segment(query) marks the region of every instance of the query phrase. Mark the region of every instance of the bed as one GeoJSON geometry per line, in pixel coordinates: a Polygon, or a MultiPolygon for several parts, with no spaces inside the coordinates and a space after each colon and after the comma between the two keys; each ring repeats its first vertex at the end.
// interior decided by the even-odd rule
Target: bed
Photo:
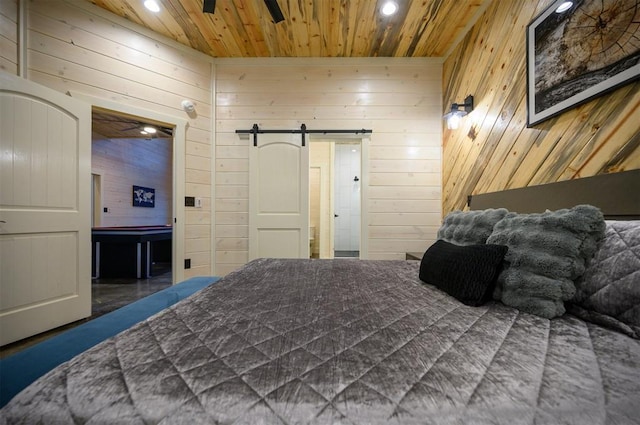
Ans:
{"type": "MultiPolygon", "coordinates": [[[[451,285],[451,271],[470,269],[473,276],[482,275],[497,285],[506,271],[517,269],[515,257],[507,257],[519,248],[493,249],[505,234],[503,220],[548,220],[552,212],[531,216],[490,208],[451,215],[443,224],[441,241],[428,249],[421,261],[257,259],[201,291],[57,367],[21,392],[0,411],[0,423],[276,424],[640,424],[640,341],[635,324],[638,302],[632,285],[640,285],[634,263],[628,276],[615,276],[627,283],[633,306],[621,312],[597,311],[586,302],[550,319],[494,298],[494,286],[480,287],[482,302],[470,302],[467,286],[451,285]],[[501,214],[482,244],[449,243],[461,220],[494,217],[501,214]],[[440,265],[455,258],[459,267],[440,265]]],[[[596,274],[606,267],[602,242],[620,236],[640,239],[640,223],[631,221],[623,223],[603,220],[602,234],[591,256],[598,260],[586,263],[582,275],[596,274]]],[[[585,214],[585,209],[571,209],[551,218],[567,222],[567,214],[585,214]]],[[[502,293],[509,293],[509,282],[503,282],[502,293]]],[[[555,303],[544,303],[542,307],[560,307],[555,303]]],[[[630,251],[640,253],[640,245],[630,251]]]]}

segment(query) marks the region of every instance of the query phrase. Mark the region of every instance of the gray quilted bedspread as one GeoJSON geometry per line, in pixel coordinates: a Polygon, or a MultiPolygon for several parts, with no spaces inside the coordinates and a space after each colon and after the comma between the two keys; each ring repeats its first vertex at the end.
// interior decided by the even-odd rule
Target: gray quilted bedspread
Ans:
{"type": "Polygon", "coordinates": [[[576,287],[577,291],[573,300],[582,310],[573,313],[609,324],[634,337],[640,339],[640,221],[607,221],[605,237],[582,277],[577,283],[576,287]]]}
{"type": "Polygon", "coordinates": [[[418,261],[290,260],[256,260],[202,291],[63,364],[20,393],[1,411],[2,423],[72,423],[195,424],[640,424],[640,341],[567,315],[549,321],[497,303],[472,308],[418,280],[418,261]]]}

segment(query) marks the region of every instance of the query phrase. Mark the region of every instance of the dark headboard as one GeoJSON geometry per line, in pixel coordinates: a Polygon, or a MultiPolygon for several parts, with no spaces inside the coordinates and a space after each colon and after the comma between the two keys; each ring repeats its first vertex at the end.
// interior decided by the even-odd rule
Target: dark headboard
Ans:
{"type": "Polygon", "coordinates": [[[626,171],[541,185],[470,196],[469,205],[472,210],[503,207],[511,211],[521,213],[534,213],[573,207],[580,204],[589,204],[598,207],[607,219],[624,220],[640,219],[640,170],[626,171]]]}

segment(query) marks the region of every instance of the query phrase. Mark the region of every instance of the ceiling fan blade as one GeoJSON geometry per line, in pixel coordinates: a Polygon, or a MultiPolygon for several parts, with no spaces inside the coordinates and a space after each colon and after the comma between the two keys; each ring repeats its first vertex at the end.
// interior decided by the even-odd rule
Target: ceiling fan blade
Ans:
{"type": "Polygon", "coordinates": [[[119,131],[125,132],[137,129],[140,129],[140,124],[134,126],[129,128],[121,129],[119,131]]]}
{"type": "Polygon", "coordinates": [[[165,134],[169,136],[173,136],[173,130],[172,128],[164,127],[159,127],[157,131],[165,134]]]}
{"type": "Polygon", "coordinates": [[[284,16],[277,2],[277,0],[264,0],[267,7],[273,19],[274,23],[276,23],[280,22],[284,20],[284,16]]]}
{"type": "Polygon", "coordinates": [[[215,10],[215,8],[216,0],[204,0],[203,7],[203,12],[213,14],[215,10]]]}

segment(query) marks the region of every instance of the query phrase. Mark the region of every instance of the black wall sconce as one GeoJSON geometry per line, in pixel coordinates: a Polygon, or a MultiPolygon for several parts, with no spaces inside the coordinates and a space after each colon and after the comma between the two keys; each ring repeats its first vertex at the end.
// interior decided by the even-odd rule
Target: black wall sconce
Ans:
{"type": "Polygon", "coordinates": [[[461,118],[469,113],[473,110],[474,106],[474,99],[472,95],[470,95],[465,98],[464,103],[459,104],[457,103],[453,103],[449,112],[442,117],[447,121],[447,129],[457,129],[461,118]],[[461,110],[460,108],[464,108],[461,110]]]}

